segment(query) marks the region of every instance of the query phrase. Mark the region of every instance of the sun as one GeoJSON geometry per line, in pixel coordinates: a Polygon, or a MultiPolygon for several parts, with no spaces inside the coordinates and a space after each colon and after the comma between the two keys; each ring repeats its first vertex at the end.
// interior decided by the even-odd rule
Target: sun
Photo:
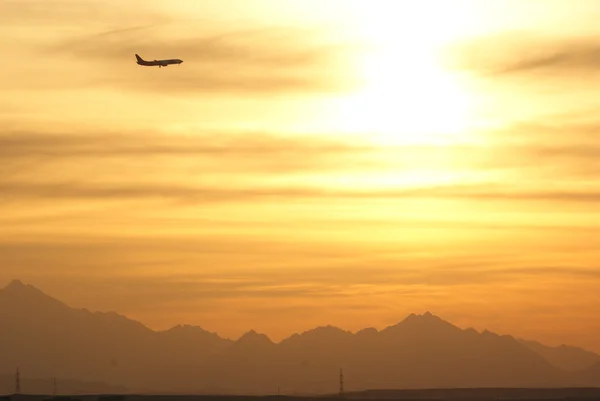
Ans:
{"type": "Polygon", "coordinates": [[[343,98],[337,103],[335,113],[336,126],[343,132],[368,135],[370,140],[386,145],[411,144],[445,144],[468,140],[469,128],[473,120],[473,98],[459,78],[443,68],[439,55],[445,45],[465,34],[468,27],[468,15],[454,2],[450,8],[445,2],[406,2],[381,0],[381,2],[365,2],[357,1],[353,3],[358,39],[364,43],[367,49],[359,58],[360,90],[343,98]]]}

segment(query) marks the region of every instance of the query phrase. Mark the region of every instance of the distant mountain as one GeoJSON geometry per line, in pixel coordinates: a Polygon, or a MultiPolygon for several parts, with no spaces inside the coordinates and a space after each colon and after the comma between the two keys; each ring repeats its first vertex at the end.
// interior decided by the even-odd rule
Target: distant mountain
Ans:
{"type": "Polygon", "coordinates": [[[578,347],[563,345],[556,347],[550,347],[542,344],[536,341],[524,340],[520,339],[519,341],[542,356],[553,365],[562,369],[569,371],[578,371],[586,369],[596,364],[600,363],[600,355],[583,349],[578,347]]]}
{"type": "Polygon", "coordinates": [[[14,280],[0,292],[0,373],[13,373],[16,366],[20,366],[24,377],[68,377],[82,380],[101,381],[144,390],[155,387],[164,373],[169,377],[169,370],[179,366],[188,367],[196,365],[198,361],[228,345],[230,341],[222,339],[199,328],[177,327],[165,332],[155,332],[137,322],[115,313],[95,313],[85,310],[73,309],[33,287],[14,280]]]}
{"type": "Polygon", "coordinates": [[[68,377],[81,381],[99,381],[125,387],[135,392],[253,393],[260,394],[277,393],[329,393],[337,391],[339,370],[343,368],[346,389],[350,391],[381,388],[498,387],[559,387],[574,383],[586,385],[600,385],[600,375],[596,377],[592,368],[587,374],[576,375],[558,367],[548,359],[547,350],[507,336],[501,336],[487,331],[463,330],[428,312],[422,315],[412,314],[402,321],[380,331],[370,328],[354,333],[330,326],[319,327],[275,343],[263,334],[251,330],[234,342],[194,326],[177,326],[165,331],[154,331],[137,322],[115,313],[97,313],[71,308],[31,286],[14,281],[0,292],[0,373],[13,374],[16,366],[20,366],[23,379],[35,377],[68,377]]]}
{"type": "Polygon", "coordinates": [[[592,383],[596,383],[597,387],[600,382],[600,362],[599,362],[583,370],[578,372],[572,376],[572,381],[580,386],[588,386],[592,383]]]}

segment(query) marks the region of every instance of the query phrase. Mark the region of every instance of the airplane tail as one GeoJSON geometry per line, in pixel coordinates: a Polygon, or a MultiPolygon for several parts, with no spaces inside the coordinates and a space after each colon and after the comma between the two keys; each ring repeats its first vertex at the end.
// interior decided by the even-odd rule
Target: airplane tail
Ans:
{"type": "Polygon", "coordinates": [[[145,63],[145,59],[144,61],[138,54],[135,54],[135,56],[137,60],[138,64],[145,63]]]}

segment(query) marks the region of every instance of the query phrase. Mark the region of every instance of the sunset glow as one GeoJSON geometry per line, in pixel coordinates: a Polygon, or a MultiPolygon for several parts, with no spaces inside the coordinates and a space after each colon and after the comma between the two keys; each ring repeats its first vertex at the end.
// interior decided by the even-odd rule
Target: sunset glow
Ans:
{"type": "Polygon", "coordinates": [[[6,60],[0,66],[0,285],[16,278],[45,289],[77,307],[122,313],[155,329],[190,323],[234,339],[252,328],[276,340],[314,326],[332,324],[350,330],[387,326],[410,314],[430,310],[459,324],[557,344],[566,343],[600,351],[599,295],[600,223],[597,51],[599,7],[596,1],[522,0],[357,1],[345,0],[43,0],[0,0],[0,52],[6,60]],[[184,63],[163,68],[137,66],[134,53],[148,60],[180,58],[184,63]]]}
{"type": "Polygon", "coordinates": [[[364,2],[353,2],[350,6],[356,17],[356,36],[365,43],[366,50],[358,63],[364,85],[355,93],[341,101],[338,117],[341,131],[366,133],[377,143],[384,145],[430,144],[443,144],[468,141],[470,123],[474,122],[471,95],[466,87],[462,87],[457,76],[453,76],[452,72],[444,69],[441,60],[441,52],[447,44],[460,39],[471,22],[466,14],[467,8],[448,3],[448,8],[444,5],[432,22],[429,10],[433,4],[426,2],[415,3],[383,2],[375,8],[364,2]]]}

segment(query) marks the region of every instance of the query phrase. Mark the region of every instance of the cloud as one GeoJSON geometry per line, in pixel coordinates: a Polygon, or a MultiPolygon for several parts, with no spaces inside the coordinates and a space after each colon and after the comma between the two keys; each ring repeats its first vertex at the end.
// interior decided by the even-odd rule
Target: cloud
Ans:
{"type": "Polygon", "coordinates": [[[146,155],[153,156],[167,155],[182,156],[188,155],[195,156],[210,155],[234,157],[256,156],[261,157],[282,155],[288,157],[299,152],[309,152],[313,154],[330,154],[373,150],[374,146],[352,144],[344,141],[314,135],[308,136],[288,136],[257,132],[230,133],[222,132],[193,133],[188,135],[158,134],[152,132],[119,134],[108,133],[52,134],[29,132],[0,133],[0,155],[4,158],[20,158],[28,155],[61,157],[79,157],[142,156],[146,155]]]}
{"type": "Polygon", "coordinates": [[[553,50],[549,50],[544,54],[531,56],[523,59],[508,63],[505,67],[500,67],[497,73],[504,74],[523,73],[541,71],[545,71],[567,72],[571,73],[579,71],[598,71],[600,68],[600,43],[589,41],[582,41],[569,44],[565,44],[558,48],[553,50]]]}
{"type": "Polygon", "coordinates": [[[489,161],[491,166],[504,163],[509,166],[514,161],[538,165],[541,158],[551,161],[566,159],[596,159],[600,151],[600,142],[593,136],[600,128],[600,121],[583,124],[551,122],[557,119],[549,116],[546,122],[514,125],[502,130],[476,133],[485,136],[489,143],[481,145],[460,144],[447,146],[423,145],[377,145],[365,138],[353,137],[349,139],[333,136],[325,132],[321,134],[284,134],[256,131],[190,130],[187,134],[176,134],[147,131],[139,132],[134,131],[88,130],[84,132],[66,132],[59,133],[21,130],[9,126],[0,131],[0,157],[5,160],[26,158],[30,156],[54,158],[86,158],[164,156],[207,156],[240,158],[249,157],[291,157],[298,154],[303,158],[319,155],[349,154],[355,156],[367,152],[377,152],[377,156],[390,155],[397,159],[412,159],[413,153],[425,154],[439,160],[455,151],[460,152],[461,158],[474,156],[483,163],[489,161]]]}
{"type": "Polygon", "coordinates": [[[181,202],[188,204],[223,203],[241,203],[271,200],[335,200],[422,199],[486,201],[552,202],[594,204],[600,201],[600,191],[564,190],[535,190],[489,184],[461,185],[443,185],[419,188],[402,188],[351,190],[310,186],[225,186],[193,186],[154,182],[143,184],[135,182],[104,183],[92,184],[74,181],[50,182],[17,182],[5,181],[0,183],[0,200],[20,199],[25,200],[43,199],[100,200],[165,200],[181,202]]]}
{"type": "Polygon", "coordinates": [[[369,141],[368,137],[336,138],[326,132],[319,134],[283,134],[255,131],[227,131],[191,130],[186,134],[166,134],[148,131],[140,132],[130,131],[119,133],[108,130],[54,133],[21,130],[7,126],[0,135],[0,156],[5,160],[33,157],[40,158],[93,158],[157,156],[196,157],[207,156],[240,158],[255,157],[263,159],[280,157],[289,159],[298,156],[304,159],[320,155],[353,155],[375,154],[381,158],[393,158],[396,166],[407,167],[415,161],[415,154],[432,162],[440,161],[457,163],[464,167],[484,167],[488,168],[539,165],[541,160],[551,162],[595,160],[600,152],[600,143],[593,135],[600,127],[599,121],[584,124],[559,122],[551,123],[560,118],[549,116],[546,122],[514,125],[498,131],[493,130],[478,132],[477,136],[486,137],[486,144],[453,144],[449,146],[423,145],[379,145],[369,141]]]}
{"type": "Polygon", "coordinates": [[[539,176],[543,172],[546,177],[553,177],[561,179],[575,178],[580,179],[588,179],[597,177],[600,172],[600,144],[588,146],[584,145],[575,145],[559,146],[543,145],[533,146],[522,149],[516,149],[513,155],[519,157],[522,164],[526,164],[536,169],[539,176]]]}
{"type": "Polygon", "coordinates": [[[83,1],[75,0],[3,0],[0,4],[0,26],[4,28],[14,26],[26,26],[39,27],[75,25],[79,26],[103,22],[113,24],[121,24],[130,21],[145,21],[162,22],[167,21],[163,13],[155,12],[140,6],[143,2],[137,2],[136,6],[131,7],[129,3],[113,0],[87,0],[83,1]]]}
{"type": "Polygon", "coordinates": [[[150,59],[160,55],[184,58],[200,65],[218,65],[222,63],[239,63],[238,68],[247,68],[251,66],[270,67],[284,66],[293,67],[311,66],[329,59],[336,47],[316,44],[322,31],[316,30],[270,27],[257,27],[224,31],[222,27],[218,32],[194,28],[194,36],[174,36],[169,31],[180,23],[169,24],[130,27],[92,34],[82,38],[67,39],[49,47],[45,46],[39,49],[49,55],[69,55],[95,63],[110,64],[125,59],[129,60],[137,53],[150,59]]]}
{"type": "Polygon", "coordinates": [[[574,144],[557,146],[538,144],[537,140],[510,145],[502,144],[488,148],[476,147],[440,148],[434,147],[412,147],[382,148],[363,142],[352,143],[325,136],[287,136],[264,133],[231,133],[213,132],[188,135],[172,135],[152,133],[103,133],[51,134],[15,131],[0,134],[0,156],[3,160],[0,199],[34,199],[143,200],[158,199],[189,203],[242,202],[278,199],[373,199],[452,199],[482,201],[512,201],[592,203],[600,199],[600,191],[562,189],[560,185],[546,189],[542,181],[534,185],[526,182],[542,178],[570,179],[575,172],[582,178],[591,177],[599,171],[600,144],[595,146],[574,144]],[[282,181],[277,184],[269,181],[268,177],[310,173],[314,177],[334,172],[350,175],[357,171],[370,171],[375,174],[402,168],[427,167],[427,160],[437,163],[434,168],[464,168],[505,171],[518,169],[524,181],[516,183],[506,181],[412,187],[374,187],[354,188],[325,185],[323,180],[313,182],[282,181]],[[238,179],[221,182],[186,179],[191,172],[220,176],[255,177],[244,184],[238,179]],[[424,163],[415,165],[411,154],[419,154],[424,163]],[[448,152],[461,157],[455,166],[448,152]]]}
{"type": "Polygon", "coordinates": [[[510,75],[540,73],[588,73],[600,70],[600,41],[593,37],[559,38],[541,36],[523,32],[507,32],[501,34],[481,37],[460,43],[451,49],[449,59],[452,66],[462,69],[466,69],[490,76],[510,75]]]}
{"type": "MultiPolygon", "coordinates": [[[[75,75],[85,77],[77,84],[90,87],[115,87],[138,91],[160,91],[164,93],[184,93],[214,91],[267,93],[285,91],[341,91],[351,89],[349,82],[343,79],[343,74],[332,75],[327,72],[337,70],[343,65],[349,70],[348,64],[353,50],[349,44],[329,42],[323,31],[315,30],[269,27],[258,27],[212,30],[195,28],[192,34],[174,36],[170,30],[187,26],[178,22],[178,26],[168,24],[128,27],[75,38],[70,38],[50,44],[44,43],[37,46],[36,52],[47,60],[59,61],[78,71],[75,75]],[[134,53],[148,60],[166,58],[180,58],[184,60],[183,65],[169,67],[157,75],[159,69],[143,68],[135,65],[134,53]]],[[[59,79],[55,85],[61,85],[63,80],[59,79]]]]}
{"type": "Polygon", "coordinates": [[[572,189],[572,179],[587,180],[595,177],[600,170],[600,144],[589,139],[597,129],[597,124],[549,124],[517,126],[490,136],[492,142],[485,146],[458,145],[449,147],[421,146],[382,147],[364,142],[335,139],[328,135],[280,135],[256,132],[200,132],[187,135],[149,132],[105,133],[98,131],[52,134],[30,131],[6,131],[0,135],[0,157],[4,162],[0,167],[0,199],[43,200],[59,199],[120,200],[161,200],[188,203],[252,202],[277,199],[300,200],[328,200],[427,199],[481,201],[557,202],[591,204],[600,198],[600,192],[590,188],[572,189]],[[356,180],[357,173],[367,182],[368,178],[409,170],[441,171],[449,169],[476,175],[478,181],[453,184],[431,184],[409,187],[388,185],[380,187],[369,185],[357,187],[335,185],[341,179],[356,180]],[[520,179],[514,182],[509,177],[517,172],[520,179]],[[498,181],[498,174],[509,174],[498,181]]]}
{"type": "Polygon", "coordinates": [[[259,298],[351,298],[391,294],[425,287],[452,289],[456,287],[524,283],[536,284],[548,280],[555,283],[577,281],[600,281],[600,271],[593,266],[546,264],[519,266],[516,260],[500,260],[492,256],[475,258],[456,257],[450,262],[441,260],[429,261],[402,255],[395,260],[351,261],[353,250],[330,249],[314,260],[305,259],[305,265],[291,266],[287,264],[289,259],[298,259],[303,248],[316,249],[310,244],[295,244],[295,251],[288,255],[290,247],[276,242],[260,244],[247,239],[237,241],[230,238],[227,243],[207,238],[200,241],[176,245],[172,240],[160,241],[162,255],[170,255],[171,259],[159,256],[153,251],[154,241],[108,243],[68,244],[14,244],[0,243],[0,263],[10,262],[11,266],[21,272],[20,278],[34,274],[41,280],[68,275],[71,282],[92,281],[97,285],[123,294],[142,293],[152,297],[157,302],[212,299],[259,298]],[[235,248],[238,259],[230,258],[224,266],[208,266],[207,252],[229,253],[235,248]],[[275,269],[253,263],[249,260],[269,255],[278,257],[280,267],[275,269]],[[337,263],[327,259],[327,256],[347,256],[346,260],[337,263]],[[41,273],[37,262],[45,260],[45,267],[55,266],[41,273]],[[136,250],[140,253],[138,258],[127,257],[128,263],[119,262],[136,250]],[[189,273],[172,273],[174,265],[189,273]],[[197,258],[191,261],[187,252],[194,252],[197,258]],[[195,266],[191,274],[190,265],[195,266]]]}
{"type": "Polygon", "coordinates": [[[14,60],[25,60],[17,78],[6,83],[5,89],[75,89],[92,88],[160,92],[164,95],[204,92],[255,93],[345,91],[352,86],[343,74],[331,74],[330,71],[352,71],[350,63],[356,48],[350,44],[331,40],[327,30],[271,26],[234,21],[227,23],[171,17],[166,12],[121,2],[77,1],[50,1],[25,0],[1,2],[0,22],[8,22],[1,28],[8,37],[15,37],[14,60]],[[139,67],[135,63],[135,53],[147,59],[182,58],[185,64],[164,69],[139,67]],[[45,33],[48,24],[66,27],[72,24],[78,28],[51,35],[45,33]],[[28,36],[22,36],[20,27],[29,27],[28,36]],[[81,27],[87,27],[87,34],[81,27]]]}
{"type": "Polygon", "coordinates": [[[202,132],[189,135],[127,132],[122,134],[94,132],[54,134],[8,130],[0,135],[0,156],[4,161],[0,167],[5,179],[10,176],[23,177],[30,182],[36,178],[52,175],[65,177],[65,170],[71,170],[72,180],[86,179],[88,169],[93,168],[96,177],[142,180],[155,174],[167,175],[179,181],[191,173],[212,174],[235,174],[247,176],[252,174],[275,175],[342,170],[349,165],[366,165],[376,157],[371,154],[377,149],[366,144],[351,143],[326,136],[308,135],[289,136],[257,132],[202,132]],[[71,169],[76,166],[79,170],[79,174],[71,169]]]}
{"type": "MultiPolygon", "coordinates": [[[[588,115],[587,121],[568,114],[551,114],[537,120],[515,124],[499,129],[482,130],[473,134],[483,143],[479,146],[469,145],[453,147],[460,156],[459,165],[472,171],[518,174],[520,183],[530,182],[535,186],[542,180],[552,180],[556,183],[563,182],[571,182],[575,179],[588,180],[596,177],[600,171],[600,141],[596,135],[600,127],[600,122],[594,115],[588,115]]],[[[456,169],[456,163],[448,167],[456,169]]]]}

